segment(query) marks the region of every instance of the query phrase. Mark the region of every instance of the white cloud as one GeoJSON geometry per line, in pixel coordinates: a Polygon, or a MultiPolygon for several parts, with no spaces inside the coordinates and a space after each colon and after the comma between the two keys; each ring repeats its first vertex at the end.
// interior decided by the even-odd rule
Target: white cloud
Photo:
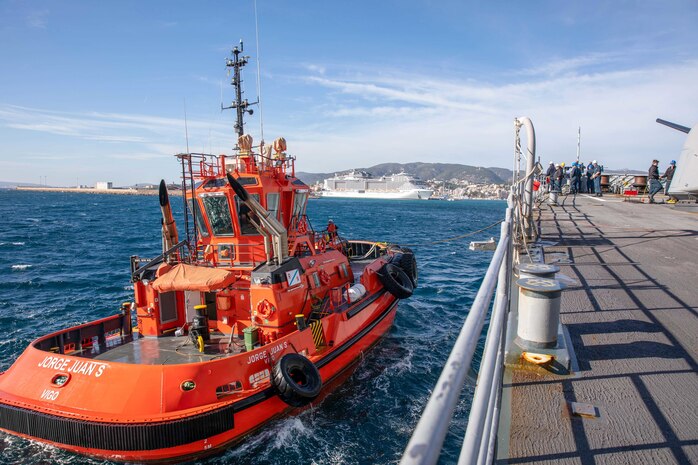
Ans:
{"type": "Polygon", "coordinates": [[[49,10],[43,9],[45,10],[34,10],[29,12],[26,17],[27,25],[32,28],[41,29],[45,29],[48,24],[48,20],[49,10]]]}
{"type": "MultiPolygon", "coordinates": [[[[147,143],[161,140],[163,136],[183,138],[185,127],[184,120],[146,115],[93,112],[61,112],[42,109],[0,104],[0,124],[10,128],[39,132],[88,140],[110,142],[147,143]]],[[[187,126],[193,139],[211,136],[217,139],[226,137],[230,129],[223,123],[199,120],[187,120],[187,126]]]]}
{"type": "Polygon", "coordinates": [[[578,72],[586,66],[611,61],[611,55],[592,55],[543,65],[528,77],[500,85],[490,83],[434,78],[419,78],[410,75],[385,77],[386,73],[377,73],[373,76],[349,77],[311,76],[308,81],[324,86],[332,99],[341,104],[321,107],[326,119],[299,141],[299,163],[303,170],[328,171],[391,161],[438,161],[490,166],[510,166],[513,148],[513,118],[519,116],[531,116],[536,129],[539,155],[546,159],[572,160],[575,154],[577,126],[582,126],[582,158],[600,158],[612,168],[634,167],[643,169],[652,157],[675,158],[683,142],[683,137],[656,124],[654,118],[661,117],[691,126],[696,122],[695,109],[698,105],[698,61],[637,67],[614,71],[578,72]]]}
{"type": "MultiPolygon", "coordinates": [[[[582,159],[599,159],[609,168],[646,168],[653,157],[669,160],[677,156],[686,136],[654,123],[658,116],[690,127],[697,123],[695,110],[698,106],[698,60],[607,70],[615,57],[606,53],[543,63],[534,70],[503,77],[475,80],[377,69],[373,75],[347,75],[330,66],[305,66],[305,82],[314,93],[305,95],[302,88],[296,97],[315,104],[295,107],[293,115],[266,113],[265,132],[269,140],[281,134],[287,138],[290,153],[298,157],[296,168],[301,171],[328,172],[386,162],[448,162],[482,166],[511,167],[512,161],[515,116],[530,116],[536,128],[538,155],[545,160],[571,161],[575,155],[577,127],[582,126],[582,159]]],[[[11,128],[20,133],[37,133],[60,143],[47,143],[51,150],[57,145],[55,160],[60,160],[60,153],[66,153],[66,164],[75,153],[64,148],[80,145],[87,161],[91,153],[101,152],[106,173],[124,173],[123,177],[139,183],[156,172],[172,178],[178,168],[171,155],[186,150],[183,119],[152,115],[93,112],[62,112],[0,104],[0,127],[11,128]],[[140,174],[132,171],[142,163],[140,174]]],[[[229,154],[235,140],[229,115],[207,119],[194,117],[188,120],[190,150],[229,154]]],[[[27,154],[41,152],[41,147],[26,147],[27,154]]],[[[256,137],[255,125],[248,126],[256,137]]]]}
{"type": "Polygon", "coordinates": [[[537,66],[522,70],[519,74],[533,76],[537,75],[550,76],[556,76],[567,73],[578,73],[584,69],[588,69],[598,65],[613,63],[619,60],[621,56],[615,53],[594,53],[582,56],[550,61],[537,66]]]}

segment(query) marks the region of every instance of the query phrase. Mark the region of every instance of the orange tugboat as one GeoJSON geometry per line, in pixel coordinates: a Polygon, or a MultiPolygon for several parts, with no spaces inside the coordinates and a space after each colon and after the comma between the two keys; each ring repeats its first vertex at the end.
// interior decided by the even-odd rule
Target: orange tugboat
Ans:
{"type": "Polygon", "coordinates": [[[234,75],[237,144],[235,156],[180,153],[186,237],[180,241],[164,181],[160,184],[163,254],[153,259],[130,257],[135,300],[123,304],[118,314],[44,336],[32,342],[11,367],[0,375],[0,430],[82,454],[125,462],[174,461],[188,459],[226,448],[271,419],[312,402],[391,327],[399,299],[410,297],[417,280],[416,260],[411,250],[387,243],[343,240],[333,225],[322,231],[314,230],[305,213],[309,188],[295,177],[294,157],[287,156],[284,138],[254,147],[251,137],[243,132],[243,117],[252,103],[242,99],[240,71],[247,61],[237,46],[227,63],[234,75]]]}

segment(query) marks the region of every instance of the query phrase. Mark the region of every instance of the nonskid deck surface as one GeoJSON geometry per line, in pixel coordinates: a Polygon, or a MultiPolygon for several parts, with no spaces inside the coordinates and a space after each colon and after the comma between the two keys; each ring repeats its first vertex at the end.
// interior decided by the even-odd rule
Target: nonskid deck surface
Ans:
{"type": "Polygon", "coordinates": [[[97,360],[125,363],[152,365],[173,365],[208,361],[244,352],[244,343],[237,337],[233,337],[233,343],[229,344],[230,336],[215,332],[211,336],[210,342],[206,344],[204,352],[199,352],[188,336],[137,337],[132,340],[91,357],[97,360]],[[226,350],[230,347],[230,351],[226,350]]]}
{"type": "Polygon", "coordinates": [[[511,411],[507,412],[503,401],[501,425],[511,424],[508,435],[500,430],[500,463],[599,463],[616,464],[639,463],[698,463],[698,420],[695,400],[698,396],[698,293],[695,286],[695,264],[698,259],[698,216],[666,205],[631,204],[611,195],[597,199],[580,195],[564,197],[559,206],[542,205],[538,222],[542,240],[551,245],[545,247],[545,262],[561,265],[562,273],[575,281],[562,294],[561,322],[567,326],[578,362],[572,373],[555,373],[540,369],[508,369],[503,400],[509,395],[511,411]],[[592,415],[574,415],[572,408],[579,404],[588,408],[592,415]]]}

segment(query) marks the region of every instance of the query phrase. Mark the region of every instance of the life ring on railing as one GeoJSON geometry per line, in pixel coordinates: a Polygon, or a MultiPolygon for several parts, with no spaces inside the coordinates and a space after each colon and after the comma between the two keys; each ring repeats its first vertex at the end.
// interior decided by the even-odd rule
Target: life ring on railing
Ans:
{"type": "Polygon", "coordinates": [[[410,297],[413,293],[414,288],[410,277],[397,265],[390,263],[386,263],[377,274],[385,289],[398,299],[404,299],[410,297]]]}
{"type": "Polygon", "coordinates": [[[272,371],[271,382],[281,400],[293,407],[301,407],[308,404],[318,396],[322,386],[322,382],[320,374],[317,368],[312,362],[302,355],[295,353],[289,353],[282,356],[280,360],[274,365],[272,371]]]}
{"type": "Polygon", "coordinates": [[[331,278],[329,274],[324,270],[320,270],[318,273],[318,276],[322,285],[326,285],[330,282],[331,278]]]}
{"type": "Polygon", "coordinates": [[[271,304],[268,300],[264,299],[257,304],[256,310],[258,315],[264,319],[269,319],[273,314],[276,310],[275,306],[271,304]]]}

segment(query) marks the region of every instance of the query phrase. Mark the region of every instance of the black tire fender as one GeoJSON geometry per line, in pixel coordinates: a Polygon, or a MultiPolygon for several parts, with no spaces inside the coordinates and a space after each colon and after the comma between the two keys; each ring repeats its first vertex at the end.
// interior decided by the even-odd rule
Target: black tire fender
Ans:
{"type": "Polygon", "coordinates": [[[399,299],[404,299],[410,297],[413,293],[413,286],[410,277],[404,272],[402,268],[392,263],[386,263],[377,274],[381,282],[387,291],[399,299]]]}
{"type": "Polygon", "coordinates": [[[418,271],[416,258],[412,250],[406,247],[401,249],[401,253],[396,255],[400,255],[393,261],[399,266],[403,269],[410,279],[415,290],[418,286],[418,271]]]}
{"type": "Polygon", "coordinates": [[[319,394],[322,387],[322,382],[320,374],[317,368],[312,362],[302,355],[295,353],[290,353],[282,356],[280,360],[273,366],[271,381],[278,395],[284,402],[293,407],[301,407],[306,405],[316,398],[319,394]]]}

